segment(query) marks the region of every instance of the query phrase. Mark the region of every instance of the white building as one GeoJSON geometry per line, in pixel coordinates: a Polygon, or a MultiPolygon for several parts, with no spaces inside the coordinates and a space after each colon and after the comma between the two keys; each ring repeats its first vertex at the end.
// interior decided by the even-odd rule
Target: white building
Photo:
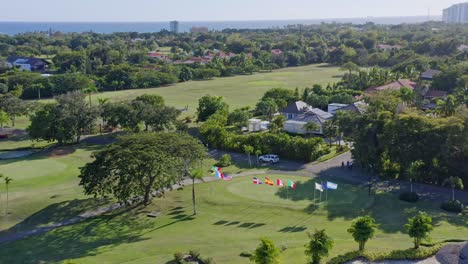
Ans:
{"type": "Polygon", "coordinates": [[[468,23],[468,2],[464,2],[466,3],[455,4],[448,8],[443,10],[443,21],[447,23],[468,23]]]}

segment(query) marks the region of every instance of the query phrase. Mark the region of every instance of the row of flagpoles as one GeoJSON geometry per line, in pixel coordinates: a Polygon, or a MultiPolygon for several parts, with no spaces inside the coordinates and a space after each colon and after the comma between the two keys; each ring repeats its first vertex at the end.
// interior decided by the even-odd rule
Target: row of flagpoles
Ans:
{"type": "MultiPolygon", "coordinates": [[[[287,186],[293,189],[297,188],[296,187],[296,183],[294,181],[288,180],[287,182],[287,186]]],[[[264,182],[267,185],[273,186],[275,185],[273,181],[267,177],[266,176],[264,182]]],[[[263,182],[256,177],[253,177],[253,184],[259,185],[264,183],[263,182]]],[[[276,180],[276,185],[280,187],[285,186],[283,180],[279,179],[276,180]]]]}
{"type": "MultiPolygon", "coordinates": [[[[316,194],[316,190],[320,191],[320,200],[321,202],[322,193],[325,192],[325,199],[328,200],[328,190],[338,190],[338,185],[332,182],[324,181],[320,183],[315,182],[314,195],[314,201],[316,194]]],[[[213,175],[218,178],[229,182],[233,178],[227,175],[222,172],[222,168],[220,167],[213,166],[211,170],[213,175]]],[[[258,177],[253,177],[253,184],[258,185],[264,184],[268,185],[273,186],[275,185],[274,181],[267,177],[265,177],[263,183],[258,177]]],[[[295,190],[296,188],[296,182],[289,180],[287,182],[287,186],[295,190]]],[[[280,179],[276,179],[276,187],[277,186],[281,187],[285,186],[284,182],[280,179]]]]}
{"type": "Polygon", "coordinates": [[[328,190],[336,190],[338,189],[338,185],[334,183],[326,181],[321,182],[323,183],[315,183],[314,194],[314,200],[315,202],[316,190],[320,191],[320,202],[321,200],[322,194],[325,190],[325,200],[328,200],[328,190]]]}

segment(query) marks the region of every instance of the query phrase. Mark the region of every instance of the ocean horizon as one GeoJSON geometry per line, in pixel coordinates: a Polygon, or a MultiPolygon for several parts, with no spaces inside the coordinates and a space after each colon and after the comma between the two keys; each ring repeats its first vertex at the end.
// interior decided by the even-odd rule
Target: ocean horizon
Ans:
{"type": "MultiPolygon", "coordinates": [[[[285,20],[264,20],[242,21],[179,21],[179,28],[180,32],[189,32],[192,27],[206,27],[210,30],[220,31],[226,29],[258,29],[283,28],[289,25],[296,25],[300,24],[307,25],[316,25],[322,23],[343,23],[364,24],[368,22],[372,22],[376,24],[384,24],[393,25],[407,23],[421,23],[429,21],[442,21],[440,16],[413,16],[409,17],[377,17],[355,18],[317,19],[285,20]]],[[[14,21],[10,22],[4,21],[0,21],[0,34],[13,35],[30,32],[45,32],[49,30],[70,33],[74,32],[78,33],[83,32],[107,33],[122,32],[134,32],[143,33],[158,32],[162,30],[169,30],[169,21],[157,22],[20,22],[14,21]]]]}

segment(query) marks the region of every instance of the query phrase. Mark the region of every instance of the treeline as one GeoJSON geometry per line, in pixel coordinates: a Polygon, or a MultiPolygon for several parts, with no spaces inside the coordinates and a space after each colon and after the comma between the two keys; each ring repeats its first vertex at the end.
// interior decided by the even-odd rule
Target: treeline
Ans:
{"type": "Polygon", "coordinates": [[[75,91],[55,97],[55,102],[39,105],[37,105],[35,110],[30,114],[30,119],[31,123],[27,130],[32,140],[43,140],[51,142],[57,141],[60,144],[78,143],[83,135],[95,134],[99,132],[111,131],[116,128],[126,129],[134,132],[145,131],[157,131],[172,130],[187,131],[187,125],[176,120],[180,114],[179,110],[165,105],[163,98],[157,95],[142,95],[131,101],[125,102],[112,103],[105,100],[100,100],[98,105],[92,105],[87,102],[84,94],[75,91]]]}
{"type": "MultiPolygon", "coordinates": [[[[58,75],[74,73],[84,75],[96,90],[112,90],[154,87],[194,79],[205,79],[251,73],[259,71],[316,63],[329,63],[337,65],[352,63],[361,67],[379,66],[388,68],[397,75],[388,79],[393,79],[403,76],[412,79],[421,72],[430,68],[442,70],[447,78],[440,78],[434,87],[444,87],[447,91],[461,85],[458,80],[463,79],[466,84],[466,64],[462,64],[468,57],[467,52],[462,52],[457,49],[468,36],[467,27],[437,23],[391,26],[380,26],[369,23],[364,25],[340,24],[328,24],[309,26],[293,26],[283,29],[247,30],[226,30],[218,32],[173,34],[166,31],[155,33],[137,33],[133,32],[108,34],[84,33],[77,33],[64,34],[57,31],[49,37],[42,33],[29,33],[12,36],[0,35],[0,62],[11,56],[39,56],[44,57],[51,62],[51,73],[58,75]],[[194,57],[202,57],[217,50],[227,53],[231,52],[237,55],[229,58],[216,58],[203,63],[197,62],[186,65],[174,65],[171,61],[180,60],[188,60],[194,57]],[[147,52],[160,50],[170,48],[169,61],[152,58],[147,56],[147,52]],[[383,50],[378,44],[394,45],[399,48],[383,50]],[[275,49],[281,49],[280,53],[271,53],[275,49]],[[454,67],[462,70],[453,71],[454,67]]],[[[5,63],[0,63],[0,81],[3,90],[22,92],[22,98],[38,98],[41,88],[44,96],[60,95],[69,91],[57,80],[29,76],[25,77],[20,73],[8,70],[5,63]]],[[[345,83],[345,89],[364,90],[369,83],[365,81],[365,76],[352,76],[351,71],[345,83]]],[[[84,82],[78,82],[70,87],[79,86],[84,82]]],[[[70,78],[66,76],[57,79],[70,78]]]]}
{"type": "Polygon", "coordinates": [[[414,108],[414,101],[408,99],[408,91],[396,93],[388,92],[373,96],[366,99],[369,105],[365,114],[361,115],[347,113],[339,115],[338,119],[339,127],[353,143],[353,156],[358,164],[382,177],[404,179],[434,184],[441,184],[451,176],[461,178],[468,185],[467,165],[468,155],[466,148],[468,144],[468,114],[467,109],[463,102],[466,98],[457,98],[451,95],[444,101],[440,101],[434,113],[429,115],[414,108]]]}

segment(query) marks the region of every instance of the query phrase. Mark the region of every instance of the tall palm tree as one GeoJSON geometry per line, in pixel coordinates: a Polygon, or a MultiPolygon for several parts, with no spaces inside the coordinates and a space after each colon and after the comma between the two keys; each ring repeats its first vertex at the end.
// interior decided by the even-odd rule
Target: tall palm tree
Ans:
{"type": "Polygon", "coordinates": [[[254,148],[251,146],[246,145],[245,147],[244,145],[244,150],[247,155],[248,155],[249,163],[250,167],[252,166],[251,159],[250,155],[254,152],[254,148]]]}
{"type": "Polygon", "coordinates": [[[89,105],[91,106],[92,104],[91,97],[93,93],[97,93],[98,91],[98,89],[97,88],[93,86],[94,87],[89,87],[83,90],[83,93],[87,95],[88,95],[89,101],[89,105]]]}
{"type": "MultiPolygon", "coordinates": [[[[0,174],[0,179],[4,177],[4,175],[2,174],[0,174]]],[[[2,201],[1,198],[1,192],[0,194],[0,205],[2,201]]]]}
{"type": "Polygon", "coordinates": [[[458,189],[463,190],[464,188],[463,182],[460,178],[451,176],[451,177],[448,178],[444,180],[443,184],[444,186],[448,186],[452,188],[452,199],[454,202],[455,198],[455,188],[460,188],[458,189]]]}
{"type": "Polygon", "coordinates": [[[6,193],[7,197],[6,202],[6,214],[8,214],[8,203],[9,197],[8,190],[9,184],[12,180],[11,178],[7,177],[4,178],[4,179],[6,186],[6,193]]]}
{"type": "Polygon", "coordinates": [[[262,153],[261,150],[255,150],[255,154],[257,159],[257,164],[261,163],[259,161],[259,157],[261,154],[262,153]]]}
{"type": "Polygon", "coordinates": [[[194,169],[196,170],[192,170],[189,175],[192,180],[192,193],[193,211],[193,215],[195,215],[197,214],[196,207],[196,203],[195,184],[195,180],[203,180],[203,171],[200,169],[194,169]]]}

